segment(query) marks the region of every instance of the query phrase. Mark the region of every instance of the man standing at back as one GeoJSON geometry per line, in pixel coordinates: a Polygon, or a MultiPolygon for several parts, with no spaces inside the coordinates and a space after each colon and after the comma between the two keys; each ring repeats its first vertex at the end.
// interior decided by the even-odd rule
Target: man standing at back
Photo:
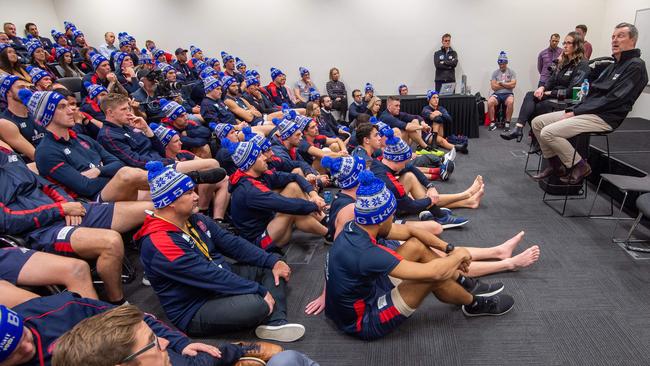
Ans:
{"type": "Polygon", "coordinates": [[[549,46],[540,52],[538,56],[537,65],[538,72],[540,73],[540,79],[538,83],[538,87],[543,86],[547,83],[546,82],[553,72],[557,63],[554,64],[554,62],[559,56],[562,52],[562,48],[558,47],[559,42],[560,38],[559,34],[555,33],[550,36],[549,46]]]}
{"type": "Polygon", "coordinates": [[[591,56],[593,49],[591,43],[589,43],[586,39],[587,30],[588,30],[587,26],[583,24],[580,24],[575,27],[576,34],[577,32],[583,38],[584,42],[585,57],[588,61],[591,57],[591,56]]]}
{"type": "Polygon", "coordinates": [[[456,51],[453,50],[450,45],[451,39],[451,34],[445,33],[442,37],[442,47],[434,53],[434,62],[436,70],[435,77],[435,87],[436,91],[440,91],[442,84],[455,82],[455,71],[458,61],[458,57],[456,51]]]}

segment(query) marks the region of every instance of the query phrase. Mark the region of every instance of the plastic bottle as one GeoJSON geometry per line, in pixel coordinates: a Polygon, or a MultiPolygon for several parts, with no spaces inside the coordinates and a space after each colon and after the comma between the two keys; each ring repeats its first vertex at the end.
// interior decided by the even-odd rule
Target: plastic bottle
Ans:
{"type": "Polygon", "coordinates": [[[580,93],[580,100],[581,100],[587,95],[588,95],[590,85],[589,87],[589,84],[588,79],[584,79],[584,80],[581,86],[580,93]]]}

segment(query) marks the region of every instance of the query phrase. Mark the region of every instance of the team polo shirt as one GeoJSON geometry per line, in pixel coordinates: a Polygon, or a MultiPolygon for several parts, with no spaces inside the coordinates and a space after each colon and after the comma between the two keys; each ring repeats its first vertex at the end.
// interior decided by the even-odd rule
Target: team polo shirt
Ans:
{"type": "Polygon", "coordinates": [[[327,137],[323,135],[318,135],[312,138],[306,137],[302,139],[298,147],[298,151],[305,161],[309,164],[312,165],[315,159],[308,151],[311,146],[315,147],[319,149],[322,149],[327,146],[326,143],[327,137]],[[311,141],[308,140],[311,139],[311,141]]]}
{"type": "Polygon", "coordinates": [[[351,221],[345,224],[344,230],[336,239],[327,256],[326,269],[326,305],[325,314],[341,329],[347,333],[357,333],[361,331],[363,317],[365,312],[369,311],[378,298],[386,292],[375,283],[379,280],[385,280],[388,275],[400,262],[403,258],[391,249],[379,244],[354,222],[351,221]]]}
{"type": "Polygon", "coordinates": [[[28,142],[34,146],[37,146],[42,139],[44,138],[45,134],[45,129],[41,125],[37,124],[31,114],[26,117],[21,117],[17,116],[7,109],[0,115],[0,119],[5,119],[15,124],[19,130],[20,133],[28,142]]]}

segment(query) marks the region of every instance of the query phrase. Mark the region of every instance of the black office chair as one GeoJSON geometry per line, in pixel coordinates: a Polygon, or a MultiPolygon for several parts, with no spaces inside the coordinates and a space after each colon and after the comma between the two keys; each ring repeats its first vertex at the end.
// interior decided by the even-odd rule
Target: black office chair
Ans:
{"type": "Polygon", "coordinates": [[[74,94],[78,102],[82,101],[81,100],[81,93],[84,88],[82,78],[78,77],[66,77],[62,78],[58,78],[56,82],[63,85],[67,89],[74,94]]]}

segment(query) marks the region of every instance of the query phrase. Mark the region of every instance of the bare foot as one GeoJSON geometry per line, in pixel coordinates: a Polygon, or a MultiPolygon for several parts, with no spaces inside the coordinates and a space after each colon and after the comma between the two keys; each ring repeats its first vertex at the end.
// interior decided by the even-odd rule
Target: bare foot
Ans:
{"type": "Polygon", "coordinates": [[[523,252],[511,258],[503,260],[511,264],[511,270],[514,271],[527,267],[535,263],[539,259],[540,253],[539,246],[535,245],[530,247],[523,252]]]}
{"type": "Polygon", "coordinates": [[[483,181],[482,176],[478,175],[473,183],[465,192],[470,194],[470,197],[476,194],[483,185],[483,181]]]}
{"type": "Polygon", "coordinates": [[[500,245],[496,247],[497,253],[497,259],[510,259],[514,250],[524,237],[525,233],[526,232],[522,231],[517,234],[500,245]]]}
{"type": "Polygon", "coordinates": [[[480,206],[480,202],[482,198],[484,195],[484,185],[481,185],[480,189],[473,195],[467,200],[467,206],[465,207],[475,209],[479,207],[480,206]]]}

